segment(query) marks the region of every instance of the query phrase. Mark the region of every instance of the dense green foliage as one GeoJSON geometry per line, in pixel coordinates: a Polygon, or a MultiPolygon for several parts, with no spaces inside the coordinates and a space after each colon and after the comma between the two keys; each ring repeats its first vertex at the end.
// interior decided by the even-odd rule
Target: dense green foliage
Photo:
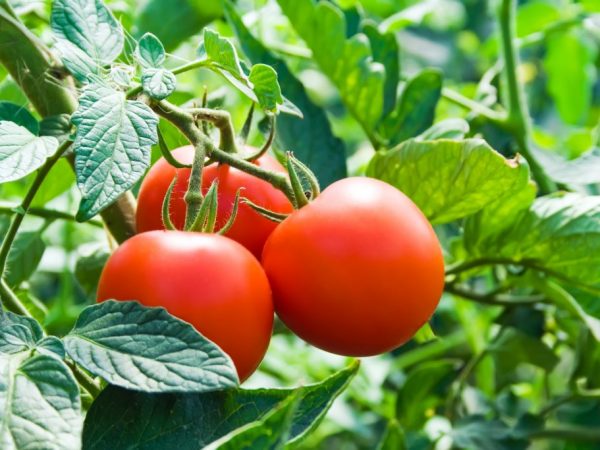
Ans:
{"type": "Polygon", "coordinates": [[[304,449],[526,449],[588,450],[600,448],[600,90],[600,2],[596,0],[179,0],[75,0],[0,0],[0,300],[0,448],[99,449],[297,448],[304,449]],[[231,359],[189,325],[159,309],[145,308],[134,302],[95,302],[97,282],[110,251],[134,233],[133,206],[141,178],[161,153],[198,139],[218,161],[227,161],[232,129],[220,110],[229,112],[235,130],[250,144],[260,147],[275,124],[273,151],[283,162],[287,150],[313,170],[322,187],[351,174],[383,179],[412,198],[433,225],[443,247],[446,264],[446,289],[434,317],[411,341],[393,352],[357,361],[325,353],[304,343],[278,322],[268,352],[258,371],[240,388],[231,359]],[[222,141],[188,131],[198,125],[222,141]]]}

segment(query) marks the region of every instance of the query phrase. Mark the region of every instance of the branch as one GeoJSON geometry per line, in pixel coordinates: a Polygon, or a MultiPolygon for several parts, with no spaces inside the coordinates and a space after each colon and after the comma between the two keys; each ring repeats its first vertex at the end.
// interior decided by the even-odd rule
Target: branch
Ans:
{"type": "Polygon", "coordinates": [[[486,305],[505,306],[531,305],[537,303],[545,302],[546,297],[542,295],[533,295],[515,296],[504,294],[499,294],[495,292],[485,293],[480,293],[449,283],[445,287],[445,291],[454,295],[486,305]]]}
{"type": "Polygon", "coordinates": [[[168,120],[178,128],[190,142],[193,146],[204,145],[207,150],[207,155],[213,160],[229,165],[268,182],[284,193],[293,204],[295,204],[295,198],[292,188],[288,179],[284,174],[272,172],[264,169],[234,154],[229,153],[215,146],[211,140],[200,131],[195,122],[195,118],[185,110],[164,100],[150,105],[154,111],[162,117],[168,120]]]}
{"type": "MultiPolygon", "coordinates": [[[[49,49],[32,33],[25,26],[19,19],[13,16],[4,1],[0,1],[0,64],[4,65],[12,77],[24,92],[32,104],[42,117],[64,114],[71,114],[76,109],[77,103],[76,91],[71,77],[65,76],[63,71],[52,57],[49,49]]],[[[115,203],[104,210],[101,215],[111,233],[117,241],[122,242],[135,234],[135,203],[132,195],[128,193],[119,198],[115,203]]]]}
{"type": "Polygon", "coordinates": [[[539,187],[540,193],[545,194],[551,192],[556,189],[556,185],[546,174],[543,168],[533,155],[530,146],[530,134],[529,113],[522,86],[518,81],[517,70],[519,63],[519,56],[516,49],[516,31],[515,18],[516,0],[501,0],[498,10],[498,19],[500,27],[501,48],[504,62],[504,75],[506,84],[505,101],[508,114],[506,119],[507,124],[516,140],[520,151],[527,161],[531,169],[532,175],[539,187]]]}

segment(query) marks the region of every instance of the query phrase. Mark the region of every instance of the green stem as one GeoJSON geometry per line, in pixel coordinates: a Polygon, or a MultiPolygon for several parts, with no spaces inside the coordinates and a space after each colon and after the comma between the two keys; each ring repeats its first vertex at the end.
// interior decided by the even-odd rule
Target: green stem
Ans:
{"type": "Polygon", "coordinates": [[[202,179],[205,157],[206,159],[206,150],[204,142],[194,143],[194,158],[188,184],[188,188],[185,194],[184,199],[186,204],[185,229],[190,231],[200,210],[203,202],[202,187],[202,179]]]}
{"type": "Polygon", "coordinates": [[[442,88],[442,96],[447,100],[486,119],[491,122],[496,124],[501,127],[504,127],[506,118],[506,113],[496,111],[453,90],[448,88],[442,88]]]}
{"type": "Polygon", "coordinates": [[[237,155],[226,152],[216,147],[208,137],[197,127],[193,116],[181,108],[163,100],[162,101],[151,105],[155,112],[175,125],[194,146],[202,142],[206,146],[207,154],[210,158],[221,163],[229,165],[256,177],[268,182],[278,189],[282,191],[290,201],[295,202],[294,194],[290,183],[287,177],[283,174],[266,170],[250,162],[246,161],[237,155]]]}
{"type": "MultiPolygon", "coordinates": [[[[46,219],[71,221],[76,222],[75,216],[67,212],[44,208],[42,207],[30,207],[27,213],[31,216],[34,216],[46,219]]],[[[0,214],[12,214],[19,210],[21,206],[17,204],[13,203],[0,202],[0,214]]],[[[97,227],[102,228],[103,226],[102,222],[95,220],[90,220],[83,223],[85,223],[97,227]]]]}
{"type": "Polygon", "coordinates": [[[191,62],[190,62],[173,69],[171,72],[176,75],[179,74],[198,68],[205,67],[209,67],[211,63],[205,60],[196,60],[191,62]]]}
{"type": "Polygon", "coordinates": [[[7,231],[0,247],[0,278],[4,277],[7,259],[13,242],[22,223],[39,188],[52,167],[63,155],[72,143],[71,141],[65,141],[39,170],[33,182],[20,206],[20,210],[14,217],[7,231]]]}
{"type": "Polygon", "coordinates": [[[0,278],[0,294],[1,304],[8,310],[14,313],[28,317],[32,317],[31,313],[27,309],[22,303],[20,299],[16,295],[8,285],[5,280],[0,278]]]}
{"type": "Polygon", "coordinates": [[[485,349],[469,360],[460,373],[455,383],[455,387],[451,392],[446,403],[446,414],[450,421],[454,419],[460,396],[469,377],[478,364],[479,364],[488,353],[487,349],[485,349]]]}
{"type": "Polygon", "coordinates": [[[76,379],[83,388],[94,398],[95,398],[100,394],[102,390],[100,386],[96,382],[96,381],[80,368],[73,362],[67,359],[67,364],[71,370],[76,379]]]}
{"type": "Polygon", "coordinates": [[[507,124],[516,140],[521,153],[528,162],[534,179],[538,185],[541,194],[552,192],[557,186],[549,179],[544,170],[532,153],[530,145],[530,133],[529,114],[522,85],[518,81],[518,73],[519,57],[516,47],[516,25],[515,20],[516,0],[501,0],[498,10],[498,18],[500,29],[501,46],[504,64],[504,75],[506,86],[506,91],[504,95],[504,99],[508,113],[506,120],[507,124]]]}
{"type": "Polygon", "coordinates": [[[402,354],[395,359],[393,365],[396,370],[404,370],[410,367],[446,354],[451,350],[461,347],[467,343],[467,337],[465,331],[458,331],[450,335],[442,337],[408,352],[402,354]]]}
{"type": "Polygon", "coordinates": [[[516,296],[496,294],[492,292],[483,294],[472,291],[450,283],[445,285],[445,291],[451,294],[486,305],[505,306],[530,305],[543,302],[546,300],[546,296],[540,295],[516,296]]]}
{"type": "Polygon", "coordinates": [[[234,130],[229,112],[222,110],[215,110],[207,108],[191,108],[186,109],[191,115],[197,119],[213,123],[219,130],[220,134],[220,141],[219,148],[229,153],[237,153],[238,150],[234,130]]]}
{"type": "Polygon", "coordinates": [[[545,439],[556,439],[568,441],[583,442],[589,442],[591,443],[600,442],[600,429],[596,428],[587,428],[575,426],[562,426],[560,427],[543,429],[539,430],[535,430],[527,433],[525,437],[532,440],[545,439]]]}
{"type": "Polygon", "coordinates": [[[451,265],[446,268],[445,275],[456,275],[471,269],[477,268],[482,266],[493,265],[527,265],[528,261],[525,260],[521,261],[515,261],[509,258],[480,258],[476,259],[451,265]]]}

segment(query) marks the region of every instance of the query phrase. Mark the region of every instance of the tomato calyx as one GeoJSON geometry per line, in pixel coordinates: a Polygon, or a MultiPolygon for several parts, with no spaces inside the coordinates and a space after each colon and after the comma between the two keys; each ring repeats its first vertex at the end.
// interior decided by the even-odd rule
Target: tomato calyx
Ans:
{"type": "Polygon", "coordinates": [[[304,164],[295,157],[292,152],[286,152],[286,164],[295,199],[296,201],[294,207],[300,208],[306,205],[320,194],[320,189],[318,181],[313,172],[304,164]]]}

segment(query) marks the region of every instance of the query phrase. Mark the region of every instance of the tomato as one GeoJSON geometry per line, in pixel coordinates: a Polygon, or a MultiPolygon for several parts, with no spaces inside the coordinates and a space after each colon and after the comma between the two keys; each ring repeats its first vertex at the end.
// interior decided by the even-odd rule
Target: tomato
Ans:
{"type": "Polygon", "coordinates": [[[252,374],[262,360],[270,341],[274,314],[270,288],[265,274],[260,264],[252,254],[239,244],[221,235],[175,231],[151,231],[136,235],[125,242],[111,255],[101,275],[98,288],[97,299],[136,300],[144,305],[152,307],[162,306],[173,315],[193,325],[199,332],[218,345],[231,357],[242,381],[252,374]]]}
{"type": "Polygon", "coordinates": [[[288,327],[306,341],[329,352],[351,356],[369,356],[392,350],[407,341],[432,315],[442,294],[444,283],[444,264],[440,244],[430,224],[408,197],[388,184],[370,178],[347,178],[331,185],[315,200],[286,218],[272,234],[265,245],[262,262],[271,285],[276,313],[288,327]]]}
{"type": "MultiPolygon", "coordinates": [[[[184,225],[186,207],[184,197],[189,179],[190,169],[176,169],[162,158],[155,163],[146,176],[140,188],[136,218],[138,232],[163,229],[162,214],[162,203],[169,186],[177,172],[178,180],[172,194],[170,209],[173,222],[178,229],[182,229],[184,225]]],[[[236,193],[239,188],[243,187],[241,195],[261,206],[278,213],[289,213],[294,209],[285,195],[267,182],[227,165],[212,164],[204,169],[202,188],[205,194],[215,178],[219,180],[218,193],[218,203],[217,226],[221,227],[225,224],[231,213],[236,193]]],[[[246,204],[240,204],[235,223],[226,235],[249,249],[259,259],[265,242],[277,225],[259,214],[246,204]]],[[[264,155],[254,163],[266,169],[284,172],[284,168],[270,155],[264,155]]],[[[193,147],[187,146],[172,151],[176,159],[185,164],[190,164],[193,159],[193,147]]]]}

